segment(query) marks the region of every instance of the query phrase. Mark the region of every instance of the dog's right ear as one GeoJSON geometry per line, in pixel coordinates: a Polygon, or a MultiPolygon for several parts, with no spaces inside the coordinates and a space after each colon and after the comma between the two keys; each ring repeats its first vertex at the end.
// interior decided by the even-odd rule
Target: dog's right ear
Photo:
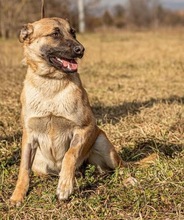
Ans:
{"type": "Polygon", "coordinates": [[[22,44],[27,38],[28,40],[30,36],[33,32],[33,26],[30,24],[26,24],[28,25],[24,25],[21,30],[19,36],[19,40],[22,44]]]}

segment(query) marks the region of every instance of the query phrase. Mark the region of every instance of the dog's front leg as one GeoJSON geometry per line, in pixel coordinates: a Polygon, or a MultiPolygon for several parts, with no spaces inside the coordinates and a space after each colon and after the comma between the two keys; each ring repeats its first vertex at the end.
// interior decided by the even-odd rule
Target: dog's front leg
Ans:
{"type": "Polygon", "coordinates": [[[73,138],[71,142],[69,150],[66,153],[63,159],[62,163],[62,167],[60,172],[60,176],[57,191],[57,195],[59,200],[63,200],[68,199],[73,190],[73,186],[76,168],[80,166],[85,159],[86,159],[93,144],[98,134],[98,128],[91,127],[89,126],[90,127],[85,127],[85,129],[78,129],[78,130],[74,132],[73,138]]]}
{"type": "Polygon", "coordinates": [[[22,145],[21,160],[18,178],[15,189],[10,199],[11,203],[16,205],[19,206],[23,200],[23,199],[26,194],[28,190],[29,184],[29,176],[31,168],[34,158],[36,151],[36,144],[34,140],[34,139],[29,143],[27,136],[27,135],[24,131],[23,134],[22,145]]]}

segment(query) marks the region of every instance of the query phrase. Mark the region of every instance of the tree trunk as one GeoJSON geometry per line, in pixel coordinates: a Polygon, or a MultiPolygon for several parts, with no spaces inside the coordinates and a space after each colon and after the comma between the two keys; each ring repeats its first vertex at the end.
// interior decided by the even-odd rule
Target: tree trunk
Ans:
{"type": "Polygon", "coordinates": [[[78,14],[79,18],[79,31],[80,33],[84,33],[85,31],[85,23],[84,8],[84,0],[78,0],[78,10],[79,16],[78,14]]]}

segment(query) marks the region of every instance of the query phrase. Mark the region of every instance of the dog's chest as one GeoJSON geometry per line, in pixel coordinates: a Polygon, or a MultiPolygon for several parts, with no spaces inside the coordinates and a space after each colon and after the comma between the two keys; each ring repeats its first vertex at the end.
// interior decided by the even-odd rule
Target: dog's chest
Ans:
{"type": "Polygon", "coordinates": [[[38,141],[39,147],[43,155],[47,158],[53,161],[58,162],[56,161],[61,161],[65,153],[68,149],[69,148],[72,137],[74,126],[74,124],[65,118],[53,116],[49,116],[45,117],[42,117],[30,118],[28,122],[28,129],[32,137],[38,141]]]}
{"type": "Polygon", "coordinates": [[[29,117],[39,117],[51,115],[63,117],[68,118],[76,111],[77,103],[77,99],[75,99],[75,94],[71,93],[73,92],[68,89],[66,89],[63,91],[58,93],[53,96],[49,96],[49,91],[48,89],[48,93],[44,93],[40,94],[37,90],[31,89],[30,88],[26,95],[26,105],[25,112],[28,116],[29,117]]]}
{"type": "Polygon", "coordinates": [[[50,97],[48,93],[44,95],[37,92],[38,91],[33,89],[31,90],[27,90],[26,97],[26,104],[23,108],[23,114],[25,125],[30,135],[36,139],[39,143],[39,146],[43,155],[48,158],[52,160],[58,161],[62,159],[65,153],[69,148],[75,126],[77,126],[80,117],[77,117],[78,112],[80,115],[80,109],[77,109],[77,103],[74,98],[70,91],[66,90],[55,95],[56,96],[50,97]]]}

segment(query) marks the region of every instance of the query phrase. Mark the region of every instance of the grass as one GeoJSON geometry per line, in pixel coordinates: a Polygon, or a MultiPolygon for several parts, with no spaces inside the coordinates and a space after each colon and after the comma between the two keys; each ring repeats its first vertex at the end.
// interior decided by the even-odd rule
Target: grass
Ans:
{"type": "Polygon", "coordinates": [[[0,64],[0,163],[0,219],[61,219],[65,220],[90,219],[124,219],[128,220],[155,219],[175,219],[180,220],[184,219],[184,204],[183,200],[184,190],[184,106],[184,57],[183,48],[184,34],[183,30],[162,30],[153,32],[131,32],[86,34],[78,37],[86,48],[86,55],[80,63],[79,71],[84,85],[89,95],[90,101],[97,119],[98,124],[107,134],[125,161],[136,161],[154,153],[158,156],[154,164],[148,167],[133,167],[116,170],[112,173],[99,174],[93,166],[89,166],[82,172],[77,173],[74,193],[68,202],[58,202],[55,195],[58,178],[43,178],[32,175],[29,193],[21,207],[15,209],[9,205],[8,200],[15,186],[20,160],[20,144],[22,131],[20,121],[20,104],[19,99],[26,68],[21,66],[22,51],[21,46],[16,40],[0,41],[0,51],[1,55],[0,64]],[[131,174],[138,182],[134,187],[125,185],[125,181],[131,174]]]}

